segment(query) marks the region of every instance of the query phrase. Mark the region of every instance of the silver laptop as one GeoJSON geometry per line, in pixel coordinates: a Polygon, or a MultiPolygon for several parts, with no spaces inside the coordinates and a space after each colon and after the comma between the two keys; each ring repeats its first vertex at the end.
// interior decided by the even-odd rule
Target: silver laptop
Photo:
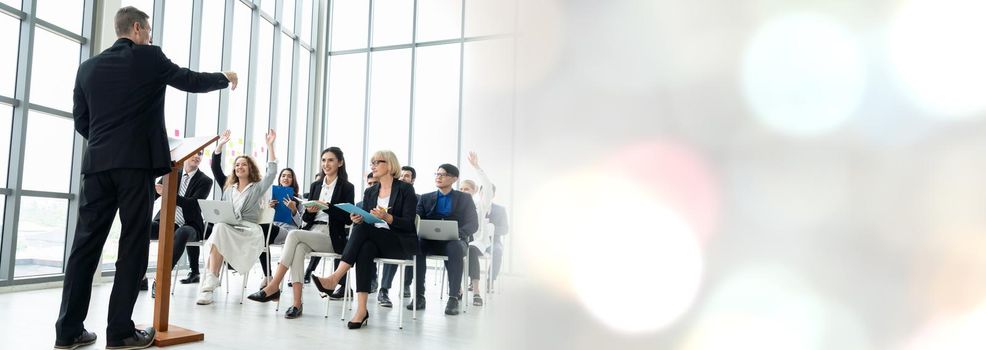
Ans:
{"type": "Polygon", "coordinates": [[[234,210],[232,202],[219,200],[206,200],[200,199],[198,202],[200,206],[202,215],[204,221],[214,223],[224,223],[232,225],[235,225],[240,223],[233,214],[234,210]]]}
{"type": "Polygon", "coordinates": [[[459,240],[457,221],[443,220],[420,220],[418,231],[419,237],[423,239],[444,241],[459,240]]]}

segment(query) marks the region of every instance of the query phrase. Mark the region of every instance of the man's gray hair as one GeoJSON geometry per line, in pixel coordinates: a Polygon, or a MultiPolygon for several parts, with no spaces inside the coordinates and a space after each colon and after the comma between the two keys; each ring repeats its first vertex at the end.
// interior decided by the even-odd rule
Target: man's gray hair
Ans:
{"type": "Polygon", "coordinates": [[[115,16],[115,30],[118,37],[121,37],[130,34],[133,23],[139,23],[144,28],[149,28],[148,15],[144,12],[132,6],[127,6],[118,10],[115,16]]]}

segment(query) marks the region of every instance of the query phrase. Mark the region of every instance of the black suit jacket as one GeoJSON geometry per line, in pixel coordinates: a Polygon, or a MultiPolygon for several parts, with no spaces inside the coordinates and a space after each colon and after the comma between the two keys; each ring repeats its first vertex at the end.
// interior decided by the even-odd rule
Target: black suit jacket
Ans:
{"type": "Polygon", "coordinates": [[[177,66],[166,57],[158,46],[138,45],[126,38],[121,38],[106,50],[82,63],[78,68],[73,95],[74,106],[73,111],[75,130],[89,142],[85,151],[81,173],[90,174],[113,169],[148,169],[156,177],[170,172],[171,161],[164,116],[165,90],[168,85],[189,92],[207,92],[227,87],[229,82],[222,73],[199,73],[177,66]]]}
{"type": "MultiPolygon", "coordinates": [[[[212,189],[212,180],[200,170],[192,176],[190,180],[184,196],[180,195],[176,197],[176,202],[177,206],[181,207],[183,216],[185,220],[185,224],[194,228],[200,234],[204,232],[204,225],[200,207],[198,201],[200,199],[207,199],[212,189]]],[[[155,222],[160,220],[160,212],[154,218],[155,222]]],[[[179,176],[179,181],[178,186],[180,186],[181,176],[179,176]]]]}
{"type": "MultiPolygon", "coordinates": [[[[394,217],[392,222],[389,226],[391,231],[397,234],[405,253],[410,256],[416,254],[418,250],[417,228],[415,220],[417,203],[417,198],[415,194],[414,189],[411,185],[397,179],[394,179],[388,204],[392,208],[387,212],[394,217]]],[[[364,192],[361,208],[368,212],[372,209],[377,207],[378,199],[380,191],[380,184],[378,183],[368,188],[364,192]]],[[[364,221],[361,225],[371,225],[364,221]]]]}
{"type": "Polygon", "coordinates": [[[452,211],[446,216],[439,215],[436,210],[438,194],[438,190],[421,195],[417,208],[417,212],[421,219],[430,220],[453,220],[457,221],[460,239],[468,243],[472,241],[474,233],[478,230],[478,221],[476,208],[471,195],[457,190],[453,190],[449,193],[452,201],[452,211]]]}
{"type": "MultiPolygon", "coordinates": [[[[341,179],[337,179],[332,196],[328,201],[330,205],[329,209],[323,211],[329,215],[329,234],[335,236],[344,238],[347,234],[345,226],[352,223],[349,213],[333,205],[343,203],[353,203],[354,199],[354,185],[347,181],[341,179]]],[[[323,185],[323,180],[319,179],[311,184],[307,199],[312,200],[326,200],[320,198],[323,185]]],[[[314,225],[316,214],[305,211],[302,216],[304,224],[303,229],[308,230],[314,225]]],[[[334,247],[341,251],[342,247],[334,247]]]]}

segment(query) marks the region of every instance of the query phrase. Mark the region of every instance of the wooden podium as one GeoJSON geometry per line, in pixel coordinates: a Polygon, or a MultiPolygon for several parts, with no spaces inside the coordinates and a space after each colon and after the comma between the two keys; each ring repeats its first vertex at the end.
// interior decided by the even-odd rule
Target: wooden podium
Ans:
{"type": "Polygon", "coordinates": [[[172,164],[170,173],[164,176],[160,215],[158,254],[155,291],[156,295],[154,310],[153,326],[157,332],[154,345],[160,347],[193,342],[204,340],[204,333],[186,329],[169,324],[170,295],[173,252],[174,227],[177,191],[180,186],[179,177],[183,170],[183,162],[217,140],[219,136],[203,136],[182,139],[172,140],[171,151],[172,164]]]}

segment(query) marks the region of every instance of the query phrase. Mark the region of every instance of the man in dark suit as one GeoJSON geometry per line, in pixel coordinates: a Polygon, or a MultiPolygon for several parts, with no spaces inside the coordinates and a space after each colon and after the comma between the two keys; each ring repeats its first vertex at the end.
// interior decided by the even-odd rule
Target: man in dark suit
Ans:
{"type": "Polygon", "coordinates": [[[121,231],[115,277],[108,306],[107,349],[145,349],[153,343],[155,332],[153,328],[137,330],[132,320],[133,309],[138,295],[138,285],[147,268],[150,226],[154,193],[154,178],[170,172],[171,161],[164,116],[165,90],[168,85],[189,92],[207,92],[237,85],[236,73],[197,73],[173,64],[157,46],[151,46],[151,28],[145,13],[132,7],[123,7],[116,14],[114,20],[118,40],[108,49],[79,65],[75,83],[73,113],[76,131],[89,142],[84,152],[77,228],[66,267],[62,297],[56,328],[55,349],[72,349],[95,342],[97,335],[84,329],[83,323],[88,311],[93,279],[108,232],[118,209],[121,223],[121,231]]]}
{"type": "MultiPolygon", "coordinates": [[[[449,296],[445,311],[446,315],[457,315],[459,311],[459,303],[462,296],[461,289],[464,265],[463,261],[468,243],[473,240],[473,235],[478,229],[478,221],[476,208],[471,195],[451,188],[459,178],[459,169],[452,164],[441,164],[435,174],[437,191],[421,195],[416,211],[422,220],[452,220],[457,221],[459,232],[459,240],[447,241],[439,241],[423,239],[419,239],[419,247],[417,257],[417,278],[416,282],[417,297],[417,309],[423,309],[425,305],[424,293],[425,289],[426,255],[443,255],[449,257],[445,263],[448,274],[449,286],[449,296]]],[[[412,305],[408,303],[407,308],[412,310],[412,305]]]]}
{"type": "MultiPolygon", "coordinates": [[[[200,240],[204,231],[204,225],[198,200],[208,198],[212,187],[212,179],[199,170],[202,154],[201,151],[184,162],[183,174],[179,178],[179,187],[177,192],[176,203],[175,223],[172,268],[176,265],[189,241],[200,240]]],[[[190,271],[186,279],[180,280],[184,284],[199,282],[198,247],[188,247],[190,271]]],[[[158,239],[160,220],[160,211],[151,223],[150,237],[154,240],[158,239]]],[[[163,193],[163,186],[159,183],[155,188],[158,197],[163,193]]],[[[147,280],[145,276],[141,283],[141,290],[147,289],[147,280]]],[[[152,297],[155,290],[152,285],[152,297]]]]}

